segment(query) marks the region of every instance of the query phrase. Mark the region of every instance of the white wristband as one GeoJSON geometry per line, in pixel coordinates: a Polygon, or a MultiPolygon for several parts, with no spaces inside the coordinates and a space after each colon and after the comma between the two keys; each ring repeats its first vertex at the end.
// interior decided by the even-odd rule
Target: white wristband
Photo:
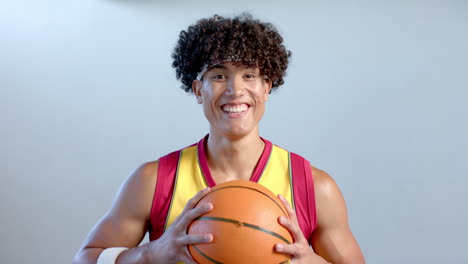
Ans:
{"type": "Polygon", "coordinates": [[[129,248],[123,247],[111,247],[113,248],[108,248],[101,252],[97,261],[97,264],[115,264],[115,262],[118,256],[124,251],[128,249],[129,248]]]}

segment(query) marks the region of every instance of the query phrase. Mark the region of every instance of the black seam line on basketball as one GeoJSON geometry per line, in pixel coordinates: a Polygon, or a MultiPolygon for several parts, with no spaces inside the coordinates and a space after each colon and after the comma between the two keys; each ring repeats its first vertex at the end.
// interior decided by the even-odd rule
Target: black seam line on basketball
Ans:
{"type": "Polygon", "coordinates": [[[232,188],[240,188],[249,189],[257,192],[262,194],[268,198],[272,201],[278,206],[285,216],[289,216],[288,215],[283,209],[280,205],[280,204],[276,202],[276,201],[266,194],[262,192],[261,191],[254,188],[243,186],[231,185],[233,186],[228,186],[219,188],[212,191],[205,195],[205,197],[215,192],[223,189],[232,188]]]}
{"type": "Polygon", "coordinates": [[[232,223],[241,226],[243,226],[258,230],[274,236],[280,239],[286,243],[291,244],[292,243],[279,234],[275,232],[269,230],[256,225],[251,224],[231,219],[218,217],[203,216],[195,219],[193,220],[209,220],[225,222],[232,223]]]}
{"type": "Polygon", "coordinates": [[[224,263],[215,260],[207,255],[199,249],[194,245],[192,245],[195,250],[204,257],[210,261],[216,264],[222,264],[224,263]]]}

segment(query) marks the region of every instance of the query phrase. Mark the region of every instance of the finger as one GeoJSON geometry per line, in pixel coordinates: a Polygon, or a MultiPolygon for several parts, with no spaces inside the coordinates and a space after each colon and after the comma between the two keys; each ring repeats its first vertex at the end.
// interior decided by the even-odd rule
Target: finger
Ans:
{"type": "Polygon", "coordinates": [[[184,254],[184,255],[180,257],[180,259],[183,263],[188,264],[196,264],[198,263],[194,260],[193,259],[190,255],[190,253],[188,256],[184,254]]]}
{"type": "Polygon", "coordinates": [[[178,217],[174,220],[174,224],[179,223],[177,222],[181,221],[182,216],[186,214],[185,213],[195,207],[200,200],[210,191],[210,188],[208,187],[200,191],[193,197],[187,202],[183,210],[178,217]]]}
{"type": "Polygon", "coordinates": [[[192,256],[189,251],[189,247],[187,246],[185,246],[183,252],[184,250],[184,255],[182,261],[187,264],[188,263],[198,264],[192,257],[192,256]]]}
{"type": "Polygon", "coordinates": [[[182,212],[183,213],[184,213],[189,210],[195,207],[197,204],[201,199],[205,195],[210,191],[210,188],[208,187],[200,191],[188,201],[182,212]]]}
{"type": "Polygon", "coordinates": [[[289,202],[281,195],[279,195],[279,197],[285,206],[287,210],[289,217],[289,218],[292,222],[297,224],[298,228],[299,226],[299,225],[296,213],[295,212],[289,204],[289,202]]]}
{"type": "Polygon", "coordinates": [[[185,213],[182,217],[182,218],[178,224],[181,228],[185,230],[192,221],[196,218],[212,210],[214,208],[213,207],[212,203],[203,203],[185,213]]]}
{"type": "Polygon", "coordinates": [[[286,208],[287,211],[290,218],[294,218],[293,217],[297,220],[297,218],[295,212],[292,208],[287,200],[280,194],[278,196],[280,200],[281,200],[283,204],[286,208]]]}
{"type": "Polygon", "coordinates": [[[300,242],[306,241],[305,240],[305,238],[300,227],[298,222],[296,213],[295,212],[289,204],[287,200],[281,195],[278,195],[281,201],[282,201],[286,208],[289,215],[289,219],[283,216],[279,217],[279,221],[281,225],[282,225],[290,231],[293,236],[295,241],[300,242]]]}
{"type": "Polygon", "coordinates": [[[279,243],[275,245],[275,250],[280,253],[288,254],[293,256],[297,256],[299,252],[299,248],[294,244],[281,244],[279,243]]]}
{"type": "Polygon", "coordinates": [[[213,241],[213,237],[212,234],[202,234],[204,235],[198,234],[192,234],[194,235],[188,234],[190,235],[185,235],[181,237],[179,237],[176,241],[177,244],[183,246],[181,245],[196,244],[209,243],[213,241]]]}
{"type": "Polygon", "coordinates": [[[289,219],[283,216],[280,216],[279,219],[279,223],[289,231],[292,235],[295,242],[301,242],[301,243],[305,241],[305,238],[302,232],[302,231],[297,223],[297,222],[292,221],[292,219],[289,219]]]}

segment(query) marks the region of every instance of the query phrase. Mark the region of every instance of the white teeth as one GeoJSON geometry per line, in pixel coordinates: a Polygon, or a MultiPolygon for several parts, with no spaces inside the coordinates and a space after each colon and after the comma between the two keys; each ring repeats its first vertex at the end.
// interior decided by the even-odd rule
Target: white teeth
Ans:
{"type": "Polygon", "coordinates": [[[236,113],[241,112],[247,110],[248,106],[246,104],[243,104],[239,105],[232,106],[228,105],[225,105],[223,108],[224,111],[231,113],[236,113]]]}

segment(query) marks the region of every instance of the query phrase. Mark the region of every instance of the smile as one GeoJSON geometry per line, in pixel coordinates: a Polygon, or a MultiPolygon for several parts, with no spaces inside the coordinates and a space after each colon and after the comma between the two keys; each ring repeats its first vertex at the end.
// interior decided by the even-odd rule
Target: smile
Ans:
{"type": "Polygon", "coordinates": [[[243,104],[233,105],[227,104],[222,106],[222,110],[228,113],[238,113],[246,111],[249,107],[247,104],[243,104]]]}

